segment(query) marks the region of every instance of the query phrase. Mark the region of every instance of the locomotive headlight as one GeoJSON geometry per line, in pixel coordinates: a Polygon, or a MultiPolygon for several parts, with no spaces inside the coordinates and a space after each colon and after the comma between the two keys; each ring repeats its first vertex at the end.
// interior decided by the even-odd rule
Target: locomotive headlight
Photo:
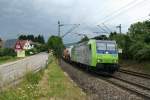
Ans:
{"type": "Polygon", "coordinates": [[[116,60],[116,63],[118,63],[118,60],[116,60]]]}
{"type": "Polygon", "coordinates": [[[102,59],[98,59],[97,61],[98,63],[102,62],[102,59]]]}
{"type": "Polygon", "coordinates": [[[117,63],[119,61],[115,59],[111,60],[115,63],[117,63]]]}

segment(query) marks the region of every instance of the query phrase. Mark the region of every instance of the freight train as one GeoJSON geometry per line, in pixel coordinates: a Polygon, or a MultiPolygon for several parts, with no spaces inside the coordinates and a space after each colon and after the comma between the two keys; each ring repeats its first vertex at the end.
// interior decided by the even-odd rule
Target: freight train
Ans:
{"type": "Polygon", "coordinates": [[[118,62],[118,53],[116,41],[101,40],[97,40],[91,39],[91,40],[81,43],[76,44],[70,47],[65,49],[63,54],[63,58],[68,61],[84,65],[86,69],[87,70],[94,70],[102,72],[111,73],[111,74],[118,70],[119,69],[118,62]]]}

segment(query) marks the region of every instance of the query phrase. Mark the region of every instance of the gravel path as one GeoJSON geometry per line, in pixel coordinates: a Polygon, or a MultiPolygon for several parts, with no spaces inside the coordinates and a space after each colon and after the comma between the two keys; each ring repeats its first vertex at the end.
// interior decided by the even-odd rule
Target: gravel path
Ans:
{"type": "Polygon", "coordinates": [[[84,71],[77,69],[79,68],[73,67],[69,64],[63,61],[61,61],[61,66],[63,70],[69,74],[69,75],[74,81],[75,82],[87,93],[89,100],[145,100],[140,97],[136,96],[136,95],[122,89],[101,79],[93,75],[91,75],[87,73],[84,71]]]}
{"type": "Polygon", "coordinates": [[[8,85],[6,84],[9,84],[17,80],[23,76],[29,71],[37,71],[43,67],[45,67],[46,63],[48,59],[48,54],[46,53],[39,53],[41,54],[34,55],[20,60],[13,62],[8,63],[1,65],[0,66],[0,85],[1,87],[6,86],[8,85]]]}

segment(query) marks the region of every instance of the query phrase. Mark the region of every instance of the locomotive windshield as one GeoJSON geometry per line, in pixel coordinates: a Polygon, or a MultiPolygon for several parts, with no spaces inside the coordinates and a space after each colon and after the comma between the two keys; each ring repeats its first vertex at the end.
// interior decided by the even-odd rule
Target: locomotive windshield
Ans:
{"type": "Polygon", "coordinates": [[[116,44],[114,43],[109,43],[97,42],[97,50],[116,50],[116,44]]]}
{"type": "Polygon", "coordinates": [[[107,50],[116,50],[116,45],[113,43],[107,43],[107,50]]]}
{"type": "Polygon", "coordinates": [[[97,43],[97,50],[106,50],[106,43],[97,43]]]}

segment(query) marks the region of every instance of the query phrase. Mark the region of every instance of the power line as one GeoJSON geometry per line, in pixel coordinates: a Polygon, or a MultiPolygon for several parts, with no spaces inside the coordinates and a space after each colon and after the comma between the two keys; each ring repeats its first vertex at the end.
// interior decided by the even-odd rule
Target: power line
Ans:
{"type": "Polygon", "coordinates": [[[62,36],[61,37],[63,38],[68,34],[72,32],[75,28],[79,27],[80,24],[72,24],[75,26],[73,27],[69,30],[62,36]]]}
{"type": "Polygon", "coordinates": [[[103,32],[108,33],[108,34],[110,33],[99,25],[97,25],[99,29],[103,30],[103,32]]]}
{"type": "Polygon", "coordinates": [[[109,28],[103,23],[103,25],[108,31],[112,32],[113,31],[109,28]]]}
{"type": "Polygon", "coordinates": [[[110,15],[105,16],[104,20],[105,19],[109,17],[112,16],[116,13],[129,6],[134,3],[136,3],[134,2],[138,0],[134,0],[130,2],[116,10],[109,14],[110,15]]]}
{"type": "Polygon", "coordinates": [[[124,8],[124,10],[119,12],[115,13],[111,16],[102,22],[106,22],[119,15],[125,12],[126,10],[126,12],[130,9],[136,6],[142,2],[146,0],[141,0],[143,1],[137,2],[136,4],[129,6],[131,7],[124,8]]]}
{"type": "Polygon", "coordinates": [[[64,38],[67,34],[71,33],[74,29],[78,27],[80,24],[61,24],[59,20],[58,23],[58,36],[62,38],[64,38]],[[67,25],[74,25],[74,27],[73,27],[67,31],[64,35],[61,36],[60,31],[60,27],[65,26],[67,25]]]}

